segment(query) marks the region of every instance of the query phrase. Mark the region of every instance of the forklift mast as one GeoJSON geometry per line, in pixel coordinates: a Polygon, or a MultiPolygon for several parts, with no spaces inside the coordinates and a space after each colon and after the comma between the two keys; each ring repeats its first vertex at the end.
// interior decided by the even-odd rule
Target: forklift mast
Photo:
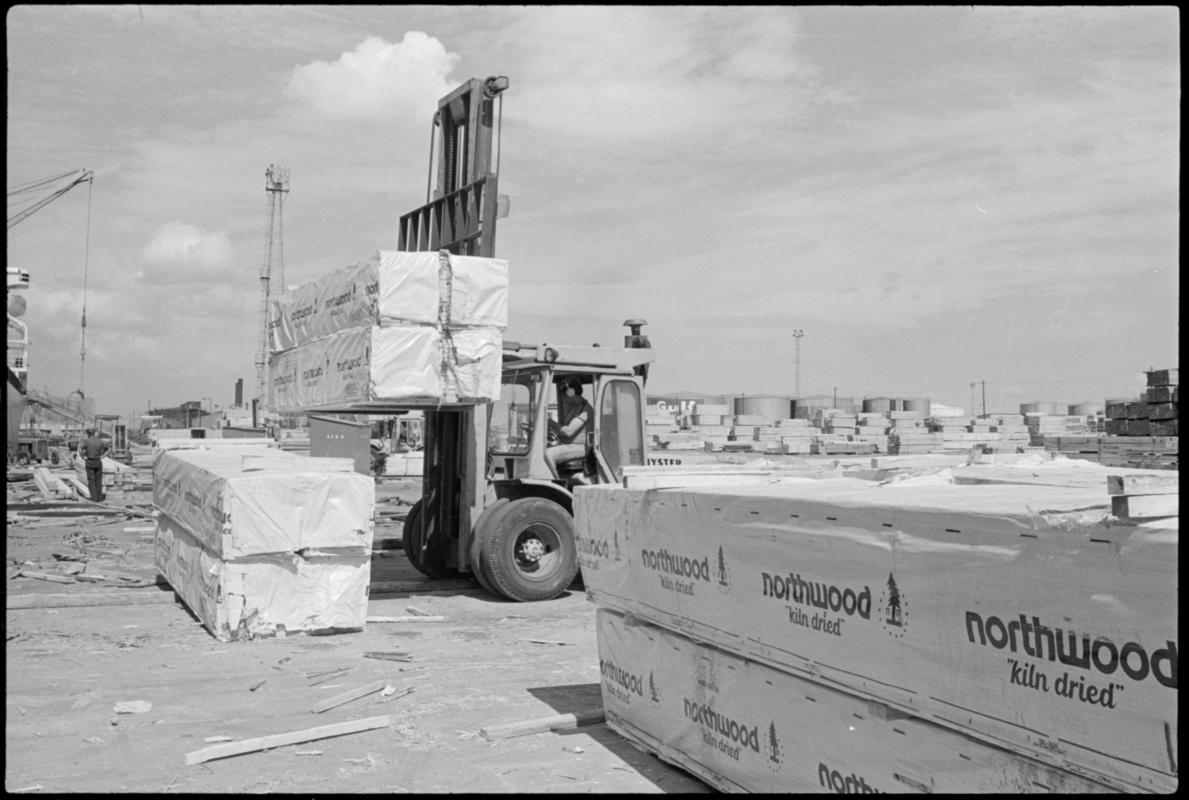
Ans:
{"type": "MultiPolygon", "coordinates": [[[[429,181],[437,170],[437,187],[431,192],[427,186],[427,203],[399,218],[398,251],[445,251],[464,256],[494,257],[496,219],[506,211],[507,200],[498,196],[498,157],[492,162],[493,141],[499,138],[499,121],[495,101],[509,85],[507,77],[495,76],[484,79],[471,79],[440,100],[431,131],[429,181]]],[[[426,409],[424,423],[424,455],[420,546],[420,560],[427,564],[443,564],[448,570],[469,571],[471,567],[467,535],[484,505],[487,405],[426,409]]]]}
{"type": "Polygon", "coordinates": [[[496,100],[510,84],[505,76],[471,79],[440,100],[431,131],[430,181],[437,163],[437,187],[431,192],[428,187],[425,205],[399,218],[398,251],[430,251],[447,250],[457,255],[494,257],[496,219],[505,215],[508,200],[498,195],[498,149],[494,164],[492,160],[493,141],[499,139],[499,118],[496,112],[496,100]]]}

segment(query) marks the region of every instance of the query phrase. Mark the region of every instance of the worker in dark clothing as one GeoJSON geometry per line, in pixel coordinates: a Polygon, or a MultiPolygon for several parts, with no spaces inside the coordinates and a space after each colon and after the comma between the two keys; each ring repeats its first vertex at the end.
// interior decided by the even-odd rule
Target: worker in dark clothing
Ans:
{"type": "MultiPolygon", "coordinates": [[[[549,420],[550,446],[545,449],[545,458],[556,474],[557,465],[568,460],[584,458],[586,454],[585,434],[593,425],[594,412],[590,405],[582,396],[583,389],[581,381],[575,375],[565,379],[559,386],[559,421],[549,420]]],[[[584,474],[573,475],[575,481],[581,483],[591,483],[584,474]]]]}
{"type": "Polygon", "coordinates": [[[89,492],[92,500],[96,502],[101,502],[105,499],[102,482],[103,466],[102,458],[110,447],[109,441],[97,436],[95,429],[86,429],[87,438],[80,443],[78,450],[79,455],[84,459],[89,492]]]}

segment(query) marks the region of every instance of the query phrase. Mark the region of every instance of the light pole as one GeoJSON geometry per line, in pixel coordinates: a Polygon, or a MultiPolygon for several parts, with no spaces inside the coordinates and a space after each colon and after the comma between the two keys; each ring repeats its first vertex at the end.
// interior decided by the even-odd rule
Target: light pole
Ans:
{"type": "Polygon", "coordinates": [[[801,383],[800,360],[800,353],[801,339],[804,335],[804,330],[798,329],[793,331],[792,335],[795,342],[795,396],[797,400],[801,399],[801,383]]]}

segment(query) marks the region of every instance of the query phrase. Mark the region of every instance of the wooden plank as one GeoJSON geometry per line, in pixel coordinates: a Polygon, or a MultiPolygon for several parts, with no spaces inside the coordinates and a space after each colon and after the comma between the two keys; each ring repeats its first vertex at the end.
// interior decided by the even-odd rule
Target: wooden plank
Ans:
{"type": "Polygon", "coordinates": [[[74,476],[67,475],[64,479],[67,483],[75,489],[80,496],[86,499],[91,499],[89,489],[84,483],[74,476]]]}
{"type": "Polygon", "coordinates": [[[412,655],[402,652],[365,652],[362,657],[381,660],[387,660],[409,662],[413,660],[412,655]]]}
{"type": "Polygon", "coordinates": [[[549,731],[575,728],[581,726],[600,723],[605,720],[604,710],[599,708],[578,712],[553,715],[497,725],[481,729],[480,734],[488,740],[510,738],[549,731]]]}
{"type": "Polygon", "coordinates": [[[383,690],[388,684],[388,680],[380,680],[345,692],[317,703],[312,709],[312,713],[320,713],[379,691],[383,690]]]}
{"type": "Polygon", "coordinates": [[[6,596],[6,610],[25,610],[49,608],[88,607],[135,605],[175,602],[175,594],[171,591],[138,592],[134,591],[119,592],[111,591],[81,591],[70,594],[54,594],[10,595],[6,596]]]}
{"type": "Polygon", "coordinates": [[[278,747],[377,729],[390,726],[393,718],[390,714],[389,715],[337,723],[296,731],[216,745],[187,753],[185,757],[185,764],[192,765],[222,758],[271,749],[278,747]]]}
{"type": "Polygon", "coordinates": [[[66,575],[57,575],[35,571],[21,570],[16,577],[24,577],[47,581],[51,582],[72,584],[76,582],[74,578],[66,575]]]}
{"type": "Polygon", "coordinates": [[[369,584],[369,596],[374,597],[380,594],[394,594],[431,591],[433,592],[478,589],[477,583],[472,578],[446,579],[437,580],[428,578],[418,580],[386,581],[374,581],[369,584]]]}
{"type": "Polygon", "coordinates": [[[1007,468],[991,466],[970,466],[953,469],[953,483],[962,485],[999,484],[1064,487],[1068,488],[1077,487],[1100,489],[1102,482],[1101,474],[1093,476],[1083,474],[1078,471],[1047,467],[1033,471],[1025,468],[1007,468]]]}
{"type": "Polygon", "coordinates": [[[1109,495],[1162,495],[1179,493],[1179,475],[1169,475],[1122,474],[1124,475],[1107,475],[1107,489],[1109,495]]]}
{"type": "Polygon", "coordinates": [[[1117,495],[1112,496],[1112,512],[1116,517],[1133,519],[1140,518],[1179,516],[1179,495],[1171,494],[1163,495],[1141,495],[1137,496],[1117,495]]]}
{"type": "Polygon", "coordinates": [[[413,615],[405,616],[392,616],[370,615],[366,617],[366,623],[401,623],[440,622],[445,621],[447,617],[434,615],[426,616],[413,615]]]}

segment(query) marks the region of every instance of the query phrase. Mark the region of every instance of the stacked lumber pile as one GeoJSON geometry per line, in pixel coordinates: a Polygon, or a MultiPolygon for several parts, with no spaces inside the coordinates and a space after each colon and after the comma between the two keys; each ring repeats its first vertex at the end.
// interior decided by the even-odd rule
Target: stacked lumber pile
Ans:
{"type": "MultiPolygon", "coordinates": [[[[126,490],[139,488],[143,482],[137,481],[137,471],[132,467],[114,460],[105,455],[102,459],[102,484],[105,492],[116,490],[126,490]]],[[[71,461],[75,478],[71,483],[82,497],[90,498],[89,484],[86,473],[85,460],[74,452],[71,461]]]]}
{"type": "Polygon", "coordinates": [[[888,443],[889,420],[886,412],[863,412],[857,416],[853,438],[855,442],[872,445],[877,453],[888,453],[888,443]]]}
{"type": "Polygon", "coordinates": [[[1090,432],[1085,417],[1077,416],[1028,412],[1024,414],[1033,445],[1043,445],[1046,437],[1053,437],[1069,435],[1084,435],[1090,432]]]}
{"type": "Polygon", "coordinates": [[[1145,468],[1176,469],[1179,461],[1178,411],[1179,403],[1179,370],[1175,369],[1147,370],[1148,387],[1137,400],[1107,400],[1105,406],[1105,435],[1099,439],[1097,461],[1110,466],[1127,466],[1145,468]]]}
{"type": "MultiPolygon", "coordinates": [[[[675,485],[671,469],[655,488],[580,487],[575,494],[575,530],[588,597],[594,604],[606,723],[627,740],[725,791],[1000,792],[1171,792],[1177,788],[1177,678],[1178,518],[1159,508],[1160,517],[1114,516],[1104,466],[1039,460],[1022,468],[979,466],[980,480],[956,483],[961,467],[880,483],[849,478],[765,477],[761,480],[675,485]]],[[[1155,485],[1123,477],[1129,502],[1155,485]]]]}
{"type": "Polygon", "coordinates": [[[800,418],[787,418],[777,421],[776,431],[780,442],[785,453],[801,455],[810,453],[813,440],[819,430],[811,426],[808,419],[800,418]]]}
{"type": "Polygon", "coordinates": [[[370,577],[370,553],[374,529],[375,485],[372,479],[354,472],[352,459],[302,457],[273,448],[165,450],[154,460],[154,503],[157,513],[155,564],[178,596],[220,642],[303,632],[363,629],[370,577]]]}
{"type": "Polygon", "coordinates": [[[699,402],[695,404],[693,413],[689,414],[689,420],[692,431],[701,436],[704,449],[711,451],[721,451],[726,444],[731,441],[731,419],[727,406],[722,404],[711,404],[699,402]]]}
{"type": "Polygon", "coordinates": [[[366,411],[368,404],[400,403],[429,405],[484,402],[498,398],[502,363],[502,333],[507,323],[508,270],[506,261],[433,252],[380,251],[370,259],[284,293],[271,309],[270,407],[285,414],[321,409],[366,411]]]}

